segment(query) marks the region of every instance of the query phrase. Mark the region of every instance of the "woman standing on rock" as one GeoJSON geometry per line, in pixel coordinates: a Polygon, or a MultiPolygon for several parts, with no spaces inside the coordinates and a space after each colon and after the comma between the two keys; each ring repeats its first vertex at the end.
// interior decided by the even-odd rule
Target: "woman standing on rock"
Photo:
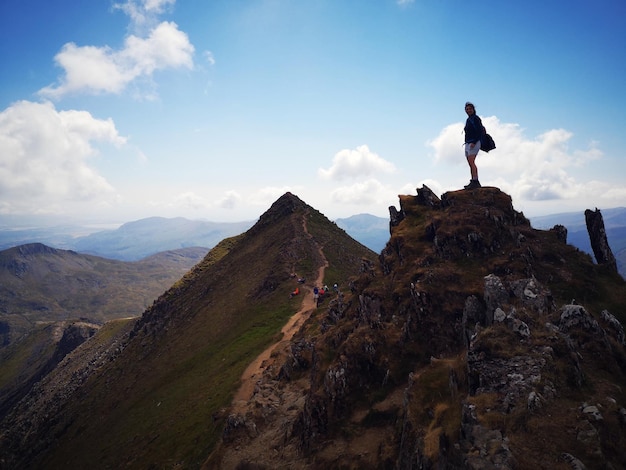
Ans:
{"type": "Polygon", "coordinates": [[[478,171],[475,162],[476,157],[481,147],[481,135],[485,132],[480,118],[476,115],[475,106],[470,102],[465,102],[465,112],[467,113],[468,117],[465,124],[465,154],[470,168],[471,176],[470,183],[463,188],[470,189],[480,188],[481,185],[478,179],[478,171]]]}

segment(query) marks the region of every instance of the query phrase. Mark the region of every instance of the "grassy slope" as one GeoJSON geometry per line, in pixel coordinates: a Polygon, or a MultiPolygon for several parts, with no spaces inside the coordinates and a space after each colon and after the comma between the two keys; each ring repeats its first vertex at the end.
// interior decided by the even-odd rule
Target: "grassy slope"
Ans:
{"type": "Polygon", "coordinates": [[[54,249],[38,243],[14,248],[0,252],[0,318],[7,330],[1,339],[4,345],[0,350],[0,417],[4,415],[30,388],[37,381],[53,367],[52,359],[64,329],[79,318],[100,323],[112,318],[136,316],[160,294],[193,266],[207,250],[192,248],[160,253],[134,263],[123,262],[54,249]]]}
{"type": "Polygon", "coordinates": [[[193,469],[202,463],[221,435],[222,421],[220,410],[228,406],[244,369],[251,360],[276,339],[282,325],[299,308],[300,298],[290,299],[288,294],[293,288],[292,272],[312,279],[320,265],[318,245],[302,232],[302,216],[307,213],[309,233],[328,246],[326,255],[331,266],[341,266],[331,271],[333,279],[341,280],[358,271],[361,256],[374,254],[353,240],[318,213],[292,198],[281,198],[260,221],[234,244],[226,256],[213,263],[200,263],[193,272],[160,298],[154,306],[146,312],[134,338],[117,360],[90,380],[81,392],[81,400],[75,400],[65,409],[56,429],[63,432],[57,448],[43,459],[46,468],[84,468],[97,462],[100,468],[128,465],[135,468],[180,466],[193,469]]]}

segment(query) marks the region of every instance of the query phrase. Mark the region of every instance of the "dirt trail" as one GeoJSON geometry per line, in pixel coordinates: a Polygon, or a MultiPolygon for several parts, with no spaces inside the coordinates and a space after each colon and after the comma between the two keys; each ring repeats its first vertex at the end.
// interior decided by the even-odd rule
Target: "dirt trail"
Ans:
{"type": "MultiPolygon", "coordinates": [[[[240,412],[244,409],[246,404],[253,394],[257,382],[261,377],[267,362],[271,357],[273,351],[280,347],[287,345],[291,340],[302,324],[316,308],[313,291],[313,286],[319,286],[323,284],[325,269],[328,265],[328,262],[324,255],[322,247],[318,245],[319,254],[323,262],[322,266],[318,269],[317,277],[313,283],[303,285],[301,289],[302,295],[302,303],[300,308],[288,321],[281,330],[282,336],[281,340],[271,345],[256,358],[245,370],[241,377],[241,385],[233,399],[232,408],[234,413],[240,412]]],[[[303,230],[311,240],[312,238],[308,231],[306,223],[306,213],[302,219],[303,230]]]]}

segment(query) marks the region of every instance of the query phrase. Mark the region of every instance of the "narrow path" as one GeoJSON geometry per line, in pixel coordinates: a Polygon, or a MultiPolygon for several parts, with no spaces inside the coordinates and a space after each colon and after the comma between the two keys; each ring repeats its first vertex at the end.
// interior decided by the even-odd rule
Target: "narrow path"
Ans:
{"type": "MultiPolygon", "coordinates": [[[[245,370],[241,377],[241,385],[233,399],[232,408],[232,412],[236,413],[243,410],[247,401],[252,397],[257,382],[262,376],[264,368],[264,363],[269,360],[274,350],[279,347],[289,343],[302,324],[311,314],[316,308],[313,291],[311,285],[305,285],[306,289],[303,289],[302,302],[300,309],[291,317],[281,330],[282,336],[281,340],[271,345],[258,356],[245,370]]],[[[324,255],[322,247],[315,242],[317,245],[319,254],[323,262],[319,269],[313,285],[321,286],[323,282],[325,270],[328,265],[328,261],[324,255]]],[[[302,218],[303,229],[309,238],[314,239],[309,233],[306,222],[307,211],[302,218]]]]}

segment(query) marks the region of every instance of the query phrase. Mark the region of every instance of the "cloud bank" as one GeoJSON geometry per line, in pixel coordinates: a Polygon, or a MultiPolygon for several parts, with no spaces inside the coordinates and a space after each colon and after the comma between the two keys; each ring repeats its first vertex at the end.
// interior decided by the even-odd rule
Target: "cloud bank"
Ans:
{"type": "Polygon", "coordinates": [[[375,153],[370,151],[367,145],[362,145],[353,150],[349,149],[344,149],[338,152],[334,157],[331,167],[327,169],[318,169],[318,175],[324,179],[341,180],[374,175],[381,173],[393,173],[396,167],[390,162],[385,160],[375,153]]]}
{"type": "Polygon", "coordinates": [[[0,213],[61,213],[65,203],[78,201],[82,202],[114,200],[116,196],[113,187],[88,162],[99,154],[94,144],[98,142],[120,147],[126,143],[126,139],[119,135],[112,120],[97,119],[85,111],[57,111],[51,103],[35,103],[21,100],[0,113],[0,163],[0,213]]]}
{"type": "MultiPolygon", "coordinates": [[[[480,172],[499,175],[492,183],[517,198],[528,201],[548,201],[582,197],[588,186],[575,178],[573,170],[581,168],[593,161],[602,158],[603,155],[594,142],[585,150],[572,150],[569,145],[574,134],[564,129],[553,129],[541,134],[535,138],[529,140],[524,134],[524,130],[517,124],[503,123],[495,116],[483,118],[483,123],[495,140],[498,148],[488,154],[480,152],[477,162],[480,172]]],[[[434,161],[438,163],[466,165],[460,144],[464,123],[455,123],[444,128],[437,137],[427,144],[434,150],[434,161]]]]}

